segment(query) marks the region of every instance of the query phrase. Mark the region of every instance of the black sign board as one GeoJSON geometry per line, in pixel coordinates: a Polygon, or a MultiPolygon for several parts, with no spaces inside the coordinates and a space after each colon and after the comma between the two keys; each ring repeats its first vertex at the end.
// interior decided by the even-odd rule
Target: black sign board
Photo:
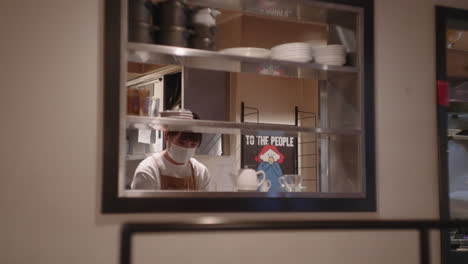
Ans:
{"type": "Polygon", "coordinates": [[[277,135],[273,132],[268,134],[263,133],[259,135],[246,134],[242,135],[242,153],[241,164],[242,168],[250,168],[259,171],[264,171],[267,179],[271,181],[271,191],[282,191],[281,185],[278,179],[281,176],[287,174],[293,174],[297,173],[297,138],[295,137],[277,135]]]}

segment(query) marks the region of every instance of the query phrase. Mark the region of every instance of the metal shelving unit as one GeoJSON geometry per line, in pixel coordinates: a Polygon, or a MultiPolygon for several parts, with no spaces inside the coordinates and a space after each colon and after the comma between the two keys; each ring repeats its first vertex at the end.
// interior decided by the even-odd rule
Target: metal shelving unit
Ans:
{"type": "Polygon", "coordinates": [[[179,47],[152,44],[138,43],[127,43],[128,61],[137,63],[158,64],[166,64],[179,65],[193,68],[231,72],[248,72],[266,75],[315,79],[322,80],[326,79],[328,73],[356,74],[360,71],[357,67],[347,66],[337,66],[314,63],[303,63],[297,62],[276,60],[263,58],[256,58],[239,56],[224,54],[219,52],[179,47]]]}
{"type": "Polygon", "coordinates": [[[126,120],[127,128],[142,129],[156,129],[154,130],[168,129],[176,131],[186,131],[202,133],[225,134],[236,134],[236,135],[248,132],[271,131],[277,131],[282,132],[286,135],[297,136],[302,133],[313,134],[353,135],[359,135],[362,131],[359,129],[342,129],[306,127],[299,127],[291,125],[260,123],[241,123],[226,121],[198,120],[188,120],[169,118],[133,116],[127,116],[126,120]]]}

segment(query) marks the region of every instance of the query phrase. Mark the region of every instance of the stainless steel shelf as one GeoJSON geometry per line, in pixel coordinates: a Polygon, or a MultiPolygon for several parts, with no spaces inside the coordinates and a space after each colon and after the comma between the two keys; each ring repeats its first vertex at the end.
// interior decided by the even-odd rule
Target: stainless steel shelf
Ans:
{"type": "Polygon", "coordinates": [[[327,3],[323,3],[316,1],[292,0],[278,2],[273,5],[264,4],[263,1],[251,0],[183,0],[187,5],[208,7],[226,10],[237,11],[249,13],[253,13],[259,15],[263,15],[293,19],[299,21],[309,21],[319,23],[327,22],[327,19],[332,15],[339,15],[354,14],[362,11],[362,8],[354,7],[353,6],[327,3]]]}
{"type": "Polygon", "coordinates": [[[251,72],[266,75],[281,76],[316,79],[322,80],[327,79],[327,72],[337,73],[355,74],[359,71],[357,67],[325,65],[314,63],[303,63],[257,58],[230,55],[224,54],[214,51],[210,51],[187,48],[141,43],[127,43],[128,61],[140,63],[159,64],[173,64],[202,69],[232,72],[251,72]]]}
{"type": "Polygon", "coordinates": [[[188,131],[201,133],[222,134],[235,134],[260,133],[263,131],[276,131],[278,135],[287,136],[297,136],[303,134],[321,134],[344,135],[359,135],[362,131],[358,129],[330,129],[307,127],[299,127],[291,125],[260,123],[240,123],[225,121],[197,120],[189,120],[155,117],[127,116],[126,120],[127,128],[132,129],[154,129],[158,130],[165,129],[169,129],[177,131],[188,131]]]}

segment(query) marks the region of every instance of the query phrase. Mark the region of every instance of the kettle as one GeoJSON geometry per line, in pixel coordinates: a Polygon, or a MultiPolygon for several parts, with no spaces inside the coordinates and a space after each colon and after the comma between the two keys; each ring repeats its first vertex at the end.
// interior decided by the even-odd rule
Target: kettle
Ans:
{"type": "Polygon", "coordinates": [[[254,171],[256,170],[245,168],[247,169],[244,169],[240,170],[237,180],[237,189],[240,191],[256,191],[258,187],[263,186],[261,185],[265,182],[266,176],[264,172],[265,171],[254,171]],[[262,176],[259,182],[258,175],[262,175],[262,176]]]}

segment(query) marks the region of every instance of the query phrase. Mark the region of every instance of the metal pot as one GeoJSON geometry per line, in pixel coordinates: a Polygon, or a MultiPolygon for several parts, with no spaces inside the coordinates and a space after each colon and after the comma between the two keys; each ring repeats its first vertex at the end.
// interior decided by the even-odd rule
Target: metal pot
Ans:
{"type": "Polygon", "coordinates": [[[137,22],[141,22],[150,24],[151,22],[152,10],[152,5],[151,1],[147,0],[128,0],[128,19],[130,23],[130,21],[137,22]]]}
{"type": "Polygon", "coordinates": [[[160,29],[156,34],[156,42],[157,44],[174,46],[184,47],[188,47],[188,40],[191,35],[193,35],[193,31],[190,30],[186,28],[172,26],[174,27],[164,28],[160,29]]]}
{"type": "Polygon", "coordinates": [[[197,24],[195,25],[193,25],[193,27],[194,33],[197,38],[210,38],[214,39],[215,35],[217,31],[217,27],[213,27],[197,24]]]}
{"type": "Polygon", "coordinates": [[[128,41],[131,42],[153,43],[154,43],[154,34],[157,30],[157,27],[151,25],[151,24],[140,22],[129,22],[128,27],[128,41]]]}
{"type": "Polygon", "coordinates": [[[193,48],[207,50],[214,50],[215,48],[215,42],[213,38],[201,37],[203,38],[197,37],[190,39],[190,47],[193,48]]]}
{"type": "Polygon", "coordinates": [[[181,2],[177,0],[167,0],[169,1],[162,2],[157,5],[153,6],[153,21],[155,25],[159,25],[162,28],[167,28],[172,26],[185,27],[187,26],[188,16],[188,10],[185,5],[181,2]]]}

